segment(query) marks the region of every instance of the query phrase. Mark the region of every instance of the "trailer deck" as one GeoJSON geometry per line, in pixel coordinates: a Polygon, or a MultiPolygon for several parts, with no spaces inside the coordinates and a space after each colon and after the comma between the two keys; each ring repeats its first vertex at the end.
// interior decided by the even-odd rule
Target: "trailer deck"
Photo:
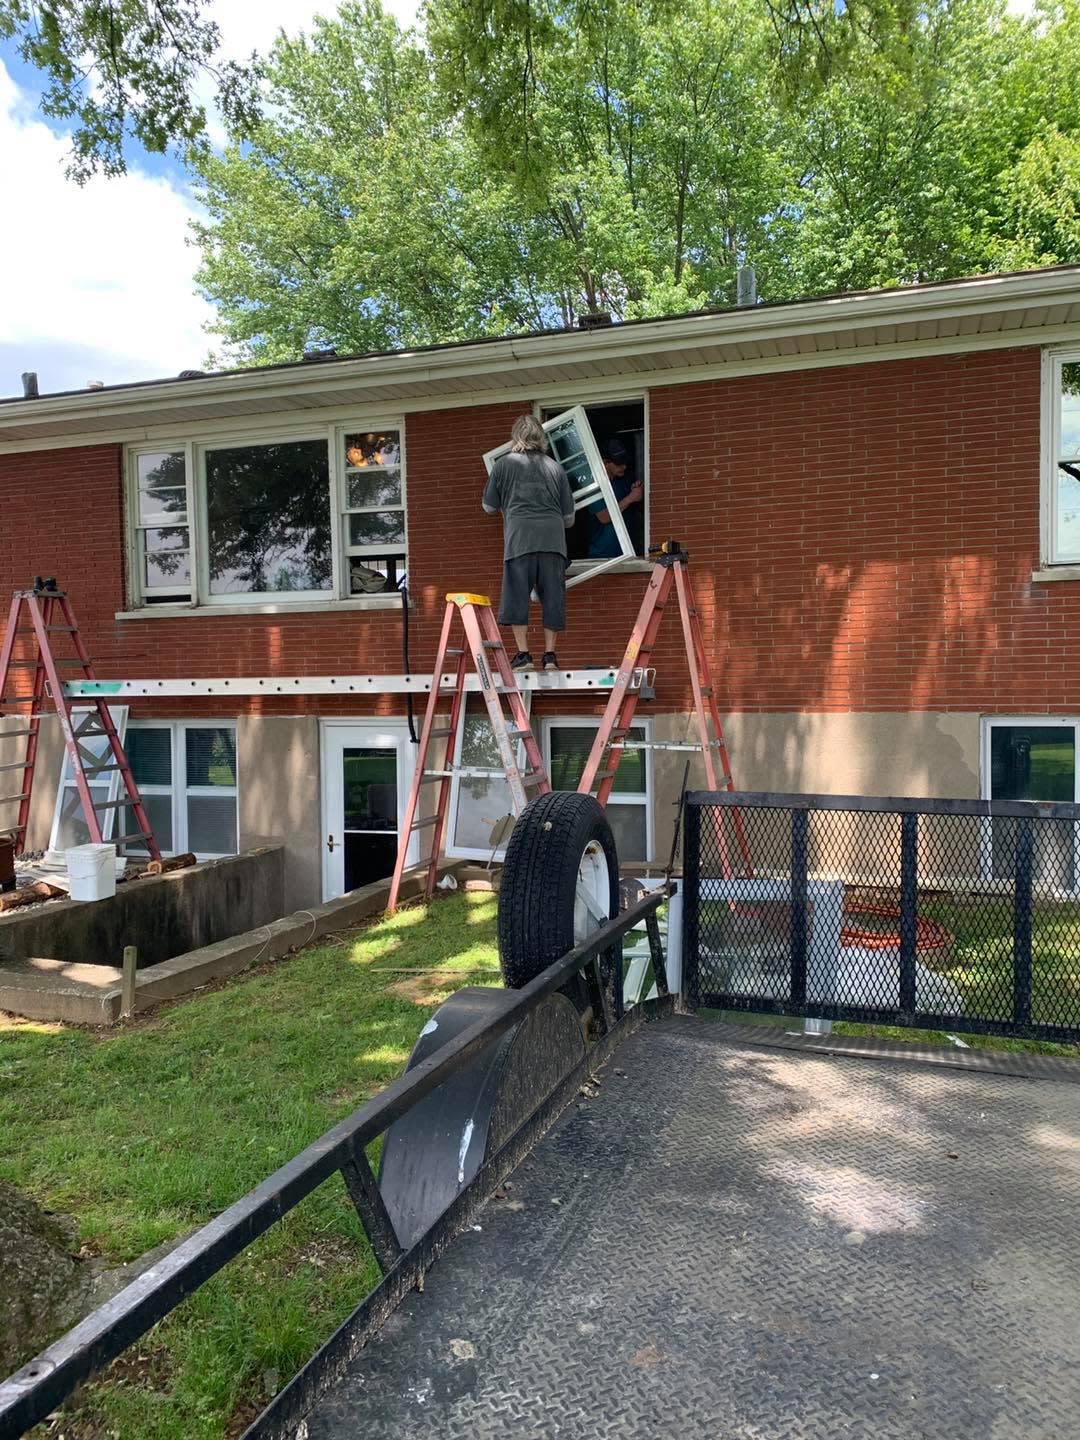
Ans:
{"type": "Polygon", "coordinates": [[[764,1033],[676,1015],[647,1025],[626,1039],[505,1185],[501,1187],[306,1418],[306,1439],[532,1436],[576,1440],[606,1436],[829,1440],[844,1436],[1057,1439],[1073,1430],[1080,1407],[1080,1097],[1076,1065],[1024,1056],[919,1050],[862,1042],[846,1055],[813,1053],[828,1041],[761,1045],[764,1033]]]}

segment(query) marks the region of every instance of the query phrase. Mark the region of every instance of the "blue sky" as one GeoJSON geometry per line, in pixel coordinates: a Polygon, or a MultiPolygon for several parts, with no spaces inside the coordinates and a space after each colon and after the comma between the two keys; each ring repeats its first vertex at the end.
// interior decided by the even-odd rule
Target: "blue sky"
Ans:
{"type": "MultiPolygon", "coordinates": [[[[185,174],[172,158],[132,153],[127,175],[115,179],[95,178],[80,188],[63,175],[68,146],[64,129],[40,113],[41,76],[20,61],[11,42],[0,44],[0,180],[9,202],[0,235],[0,272],[5,276],[4,302],[0,309],[0,395],[20,394],[20,372],[36,370],[42,393],[81,388],[96,380],[111,383],[168,376],[201,365],[213,343],[203,328],[213,315],[207,303],[195,295],[192,280],[197,255],[188,242],[188,227],[197,210],[185,174]]],[[[310,27],[313,16],[335,12],[337,0],[212,0],[210,10],[222,30],[224,55],[239,56],[268,49],[280,27],[292,34],[310,27]]],[[[386,7],[407,23],[415,15],[415,0],[383,0],[386,7]]]]}

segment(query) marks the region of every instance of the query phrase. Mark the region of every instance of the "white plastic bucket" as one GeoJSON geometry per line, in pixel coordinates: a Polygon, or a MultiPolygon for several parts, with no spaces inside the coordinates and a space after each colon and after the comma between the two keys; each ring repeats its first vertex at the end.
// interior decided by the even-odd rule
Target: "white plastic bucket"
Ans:
{"type": "Polygon", "coordinates": [[[92,901],[114,896],[116,887],[115,845],[91,843],[67,849],[66,854],[71,900],[92,901]]]}

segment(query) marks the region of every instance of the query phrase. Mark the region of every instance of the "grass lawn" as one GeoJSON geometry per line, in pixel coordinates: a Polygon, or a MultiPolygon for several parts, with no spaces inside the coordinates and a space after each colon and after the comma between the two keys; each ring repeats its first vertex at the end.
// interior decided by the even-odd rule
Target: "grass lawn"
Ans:
{"type": "MultiPolygon", "coordinates": [[[[213,1217],[399,1074],[431,1009],[462,984],[499,984],[494,895],[464,894],[406,910],[124,1027],[102,1033],[0,1019],[0,1172],[49,1208],[75,1216],[86,1249],[120,1263],[186,1233],[213,1217]]],[[[212,1440],[236,1435],[374,1285],[379,1273],[339,1175],[330,1180],[162,1323],[73,1402],[59,1427],[35,1432],[79,1440],[212,1440]]]]}

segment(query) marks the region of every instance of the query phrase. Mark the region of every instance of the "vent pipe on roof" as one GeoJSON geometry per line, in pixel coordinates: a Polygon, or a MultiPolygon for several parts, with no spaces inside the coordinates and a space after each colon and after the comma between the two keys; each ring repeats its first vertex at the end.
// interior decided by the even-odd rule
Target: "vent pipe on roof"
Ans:
{"type": "Polygon", "coordinates": [[[739,268],[737,275],[737,293],[736,300],[738,306],[752,306],[757,304],[757,298],[756,277],[754,267],[748,263],[739,268]]]}
{"type": "Polygon", "coordinates": [[[38,381],[38,377],[36,372],[23,372],[21,376],[23,391],[23,398],[38,398],[39,394],[38,381]]]}

